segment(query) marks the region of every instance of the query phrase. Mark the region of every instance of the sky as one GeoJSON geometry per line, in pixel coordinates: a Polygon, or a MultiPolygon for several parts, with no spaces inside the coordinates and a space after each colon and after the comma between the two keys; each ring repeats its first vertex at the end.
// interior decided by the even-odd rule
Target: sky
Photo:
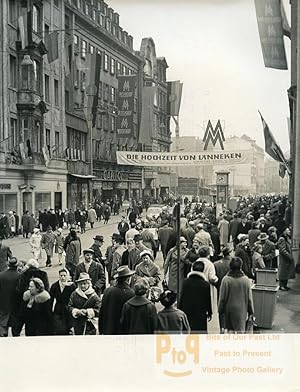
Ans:
{"type": "MultiPolygon", "coordinates": [[[[239,136],[246,134],[257,141],[260,146],[264,146],[263,131],[258,109],[262,114],[283,151],[289,150],[287,118],[289,114],[287,90],[290,86],[290,41],[285,37],[285,44],[289,70],[275,70],[264,66],[257,25],[254,0],[107,0],[108,5],[120,14],[120,26],[134,37],[134,49],[139,50],[142,37],[153,37],[156,47],[157,57],[165,57],[169,66],[167,73],[168,80],[181,80],[183,84],[183,92],[180,113],[180,136],[195,136],[203,138],[204,130],[209,119],[215,123],[219,118],[224,126],[224,137],[234,135],[239,136]]],[[[284,0],[288,18],[290,13],[288,1],[284,0]]]]}

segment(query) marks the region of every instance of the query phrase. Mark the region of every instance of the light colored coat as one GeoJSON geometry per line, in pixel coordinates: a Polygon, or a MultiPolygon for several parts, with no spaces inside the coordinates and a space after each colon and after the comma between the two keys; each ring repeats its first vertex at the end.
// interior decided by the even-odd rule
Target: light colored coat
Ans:
{"type": "Polygon", "coordinates": [[[93,223],[97,221],[97,215],[95,209],[91,208],[88,211],[88,221],[89,223],[93,223]]]}
{"type": "Polygon", "coordinates": [[[229,236],[229,222],[225,219],[221,219],[218,224],[218,228],[220,233],[220,244],[225,246],[228,244],[229,236]]]}
{"type": "Polygon", "coordinates": [[[29,243],[31,247],[31,252],[33,255],[34,259],[38,260],[42,258],[41,245],[42,235],[39,233],[33,233],[30,238],[29,243]]]}

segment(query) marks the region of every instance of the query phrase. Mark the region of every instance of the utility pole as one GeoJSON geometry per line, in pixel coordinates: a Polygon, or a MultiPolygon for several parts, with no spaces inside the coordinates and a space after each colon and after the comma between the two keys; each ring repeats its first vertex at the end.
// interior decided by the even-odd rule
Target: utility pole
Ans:
{"type": "Polygon", "coordinates": [[[300,203],[300,120],[300,74],[300,6],[300,0],[297,0],[297,32],[296,36],[297,42],[297,46],[296,69],[297,75],[296,82],[297,80],[296,105],[296,123],[295,132],[293,136],[294,145],[293,152],[293,217],[292,226],[293,224],[292,237],[292,252],[295,264],[300,264],[300,258],[299,260],[300,252],[300,211],[299,207],[300,203]]]}

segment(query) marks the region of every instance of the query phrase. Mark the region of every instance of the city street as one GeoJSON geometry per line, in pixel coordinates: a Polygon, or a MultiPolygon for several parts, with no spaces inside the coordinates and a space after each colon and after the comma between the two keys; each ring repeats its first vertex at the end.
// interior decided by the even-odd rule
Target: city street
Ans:
{"type": "MultiPolygon", "coordinates": [[[[290,280],[291,291],[287,292],[278,291],[276,308],[273,329],[268,330],[260,329],[260,333],[280,332],[291,333],[298,333],[300,326],[300,307],[298,299],[300,292],[300,279],[290,280]]],[[[108,224],[104,226],[103,222],[96,223],[94,229],[90,229],[88,224],[86,233],[79,234],[82,244],[82,249],[88,248],[92,245],[94,236],[98,234],[104,236],[104,244],[102,248],[102,253],[105,254],[106,248],[111,244],[111,235],[117,231],[116,226],[120,219],[120,216],[112,216],[108,224]]],[[[5,240],[5,242],[11,249],[14,255],[19,259],[26,259],[31,258],[30,247],[27,240],[20,236],[17,238],[5,240]]],[[[51,284],[58,279],[58,272],[61,267],[58,264],[57,256],[55,253],[53,260],[53,265],[49,268],[45,268],[45,254],[42,267],[47,273],[51,284]]],[[[219,333],[219,328],[216,295],[214,297],[214,307],[213,318],[208,324],[208,333],[219,333]]],[[[163,261],[161,252],[159,250],[155,262],[162,270],[163,261]]],[[[161,310],[161,305],[157,303],[157,309],[161,310]]],[[[68,233],[68,230],[64,230],[64,234],[68,233]]]]}

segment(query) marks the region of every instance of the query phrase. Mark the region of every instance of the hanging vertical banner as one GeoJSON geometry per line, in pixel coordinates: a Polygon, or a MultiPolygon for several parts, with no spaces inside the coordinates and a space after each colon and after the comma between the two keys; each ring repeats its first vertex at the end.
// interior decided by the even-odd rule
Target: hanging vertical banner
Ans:
{"type": "Polygon", "coordinates": [[[255,4],[258,26],[261,44],[265,67],[278,69],[287,70],[287,63],[284,42],[283,36],[284,34],[280,0],[255,0],[255,4]]]}
{"type": "Polygon", "coordinates": [[[184,84],[179,81],[169,81],[171,82],[167,82],[168,96],[168,113],[172,116],[178,116],[179,114],[180,107],[181,103],[182,91],[183,85],[184,84]]]}
{"type": "Polygon", "coordinates": [[[117,119],[117,136],[126,138],[127,137],[132,137],[134,133],[133,132],[133,125],[134,103],[134,99],[136,83],[136,75],[123,75],[118,77],[118,107],[119,113],[117,119]]]}

